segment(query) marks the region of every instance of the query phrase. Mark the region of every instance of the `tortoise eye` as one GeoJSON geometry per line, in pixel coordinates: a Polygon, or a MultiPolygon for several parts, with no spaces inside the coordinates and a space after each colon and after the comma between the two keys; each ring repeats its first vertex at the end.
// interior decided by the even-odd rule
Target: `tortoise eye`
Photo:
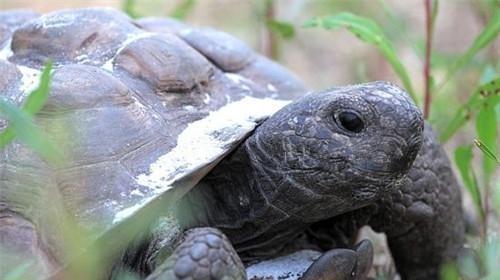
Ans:
{"type": "Polygon", "coordinates": [[[348,111],[344,111],[346,112],[341,112],[337,117],[337,123],[343,128],[349,131],[356,133],[358,133],[362,131],[364,127],[364,124],[360,116],[356,113],[348,111]]]}

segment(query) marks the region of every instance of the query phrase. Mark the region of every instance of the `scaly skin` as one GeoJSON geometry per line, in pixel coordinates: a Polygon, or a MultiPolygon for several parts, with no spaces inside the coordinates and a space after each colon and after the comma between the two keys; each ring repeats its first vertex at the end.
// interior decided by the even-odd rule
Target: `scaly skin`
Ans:
{"type": "Polygon", "coordinates": [[[462,252],[465,232],[460,190],[446,155],[440,146],[430,126],[426,124],[423,137],[423,144],[408,174],[395,191],[388,193],[375,203],[364,208],[313,224],[306,232],[307,240],[311,243],[302,245],[321,250],[327,250],[334,247],[347,247],[352,243],[359,228],[365,225],[370,225],[374,230],[386,233],[390,249],[398,271],[403,279],[439,279],[440,268],[443,263],[457,258],[462,252]]]}
{"type": "MultiPolygon", "coordinates": [[[[330,264],[341,255],[338,270],[325,266],[332,276],[343,272],[345,279],[364,279],[365,273],[354,275],[344,273],[354,266],[352,256],[334,251],[338,248],[352,248],[354,234],[359,227],[367,224],[386,233],[399,271],[404,279],[436,279],[441,263],[456,256],[463,243],[463,224],[459,193],[446,157],[433,137],[430,129],[426,129],[421,150],[423,122],[419,112],[403,91],[389,84],[378,82],[336,89],[305,97],[288,106],[267,120],[230,156],[215,168],[181,203],[178,211],[180,223],[185,229],[207,226],[220,229],[227,237],[244,263],[270,258],[302,248],[320,249],[326,252],[322,263],[330,264]],[[356,111],[364,121],[364,129],[353,134],[340,127],[337,119],[339,111],[356,111]]],[[[150,267],[171,275],[172,260],[181,259],[176,250],[166,261],[171,266],[159,265],[150,267]]],[[[307,279],[321,279],[321,263],[314,263],[314,274],[307,279]]],[[[209,275],[188,276],[194,279],[208,279],[209,275]]],[[[365,262],[368,254],[353,258],[365,262]]]]}
{"type": "Polygon", "coordinates": [[[457,258],[464,243],[464,236],[465,230],[460,191],[445,153],[439,145],[437,140],[429,125],[425,125],[423,146],[412,167],[405,182],[400,189],[381,200],[379,213],[373,217],[370,223],[374,229],[385,232],[388,237],[389,246],[399,272],[404,279],[438,279],[440,266],[445,262],[457,258]]]}

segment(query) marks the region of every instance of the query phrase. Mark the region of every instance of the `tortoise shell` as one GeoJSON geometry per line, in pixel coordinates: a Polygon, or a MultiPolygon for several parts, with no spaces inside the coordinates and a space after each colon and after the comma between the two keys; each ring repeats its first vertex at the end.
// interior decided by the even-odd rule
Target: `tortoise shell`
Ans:
{"type": "MultiPolygon", "coordinates": [[[[281,66],[256,53],[243,42],[225,33],[207,28],[198,28],[167,18],[149,18],[133,20],[119,11],[94,8],[58,11],[41,16],[29,11],[9,11],[0,13],[0,93],[7,100],[20,105],[32,88],[36,87],[41,68],[49,58],[54,62],[50,95],[44,107],[34,118],[37,124],[57,146],[64,156],[63,165],[51,165],[22,143],[14,141],[0,152],[0,214],[7,220],[20,216],[31,223],[20,238],[35,238],[53,262],[47,270],[66,262],[60,243],[65,220],[69,219],[90,232],[93,239],[104,235],[159,198],[174,201],[188,190],[255,128],[258,122],[306,91],[304,84],[281,66]]],[[[0,125],[4,128],[8,122],[2,121],[0,125]]],[[[0,224],[0,231],[6,227],[0,224]]]]}

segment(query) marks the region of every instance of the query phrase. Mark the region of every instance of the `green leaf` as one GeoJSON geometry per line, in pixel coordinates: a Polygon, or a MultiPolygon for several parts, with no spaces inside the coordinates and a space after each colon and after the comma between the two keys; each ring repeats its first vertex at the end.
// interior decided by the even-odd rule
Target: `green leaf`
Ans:
{"type": "Polygon", "coordinates": [[[30,261],[23,263],[16,267],[5,275],[3,279],[6,280],[16,280],[25,279],[26,275],[30,268],[34,263],[33,261],[30,261]]]}
{"type": "Polygon", "coordinates": [[[476,121],[476,132],[478,136],[479,140],[474,141],[476,145],[483,151],[486,156],[483,157],[483,173],[487,181],[488,181],[496,166],[496,155],[495,157],[496,149],[496,115],[494,107],[487,103],[480,110],[477,116],[476,121]]]}
{"type": "Polygon", "coordinates": [[[446,74],[445,77],[439,86],[438,89],[442,88],[459,69],[463,66],[470,62],[475,55],[495,39],[500,31],[500,9],[497,9],[495,13],[482,31],[475,39],[472,45],[468,49],[449,69],[446,74]]]}
{"type": "Polygon", "coordinates": [[[132,18],[136,18],[140,17],[135,11],[136,1],[134,0],[123,0],[122,3],[122,9],[128,16],[132,18]]]}
{"type": "Polygon", "coordinates": [[[272,20],[267,20],[266,23],[267,26],[271,31],[280,36],[284,39],[292,39],[295,35],[295,30],[294,26],[290,23],[282,21],[272,20]]]}
{"type": "Polygon", "coordinates": [[[471,163],[473,156],[472,150],[472,146],[468,145],[466,146],[459,146],[455,151],[455,161],[461,175],[463,181],[479,213],[483,214],[483,205],[480,190],[478,186],[476,177],[472,168],[471,163]]]}
{"type": "Polygon", "coordinates": [[[498,265],[500,262],[500,240],[497,235],[496,237],[493,233],[481,250],[481,256],[486,270],[488,274],[486,277],[482,279],[489,280],[500,279],[500,270],[498,269],[498,265]]]}
{"type": "Polygon", "coordinates": [[[321,27],[329,30],[333,30],[341,28],[345,28],[348,30],[360,39],[377,47],[378,49],[391,65],[393,69],[400,78],[404,86],[415,102],[418,102],[408,74],[404,66],[397,57],[396,52],[390,41],[379,26],[375,22],[370,19],[349,13],[345,12],[334,15],[321,17],[315,17],[306,21],[303,26],[308,28],[315,27],[321,27]]]}
{"type": "Polygon", "coordinates": [[[456,132],[461,127],[470,119],[471,119],[473,114],[481,108],[487,103],[493,107],[500,103],[500,77],[497,78],[485,84],[479,86],[473,93],[469,98],[467,102],[460,107],[457,111],[449,124],[444,131],[440,134],[440,141],[443,143],[450,139],[456,132]]]}
{"type": "Polygon", "coordinates": [[[447,280],[460,280],[460,276],[458,268],[456,264],[454,263],[447,263],[445,264],[444,264],[441,270],[441,275],[440,279],[447,280]]]}
{"type": "Polygon", "coordinates": [[[181,20],[185,19],[188,15],[194,8],[196,3],[196,0],[184,0],[179,4],[178,4],[170,14],[170,18],[171,17],[181,20]]]}

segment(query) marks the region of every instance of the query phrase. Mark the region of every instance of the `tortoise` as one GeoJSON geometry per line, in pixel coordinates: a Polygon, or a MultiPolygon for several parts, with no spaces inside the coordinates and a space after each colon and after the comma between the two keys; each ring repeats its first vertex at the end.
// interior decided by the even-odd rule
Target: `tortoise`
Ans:
{"type": "Polygon", "coordinates": [[[65,162],[54,167],[18,141],[9,144],[1,154],[0,217],[0,243],[11,254],[3,256],[2,265],[9,266],[27,258],[36,260],[31,269],[37,277],[62,278],[83,251],[68,253],[64,246],[68,221],[84,233],[94,246],[105,248],[108,267],[100,278],[112,278],[127,270],[147,279],[246,279],[245,267],[256,262],[288,254],[303,249],[312,249],[323,253],[304,273],[302,279],[365,279],[370,267],[373,250],[368,240],[354,244],[357,230],[364,224],[386,234],[398,271],[404,279],[437,279],[441,263],[456,257],[463,243],[464,233],[460,192],[447,159],[428,124],[424,124],[420,111],[402,89],[388,82],[374,82],[310,92],[304,83],[280,65],[256,53],[240,40],[214,29],[195,27],[167,18],[147,18],[135,20],[116,10],[99,8],[60,10],[42,16],[28,11],[0,12],[1,79],[0,91],[5,99],[20,105],[35,82],[44,63],[50,58],[54,64],[50,97],[44,107],[36,116],[36,122],[60,148],[65,162]]]}

